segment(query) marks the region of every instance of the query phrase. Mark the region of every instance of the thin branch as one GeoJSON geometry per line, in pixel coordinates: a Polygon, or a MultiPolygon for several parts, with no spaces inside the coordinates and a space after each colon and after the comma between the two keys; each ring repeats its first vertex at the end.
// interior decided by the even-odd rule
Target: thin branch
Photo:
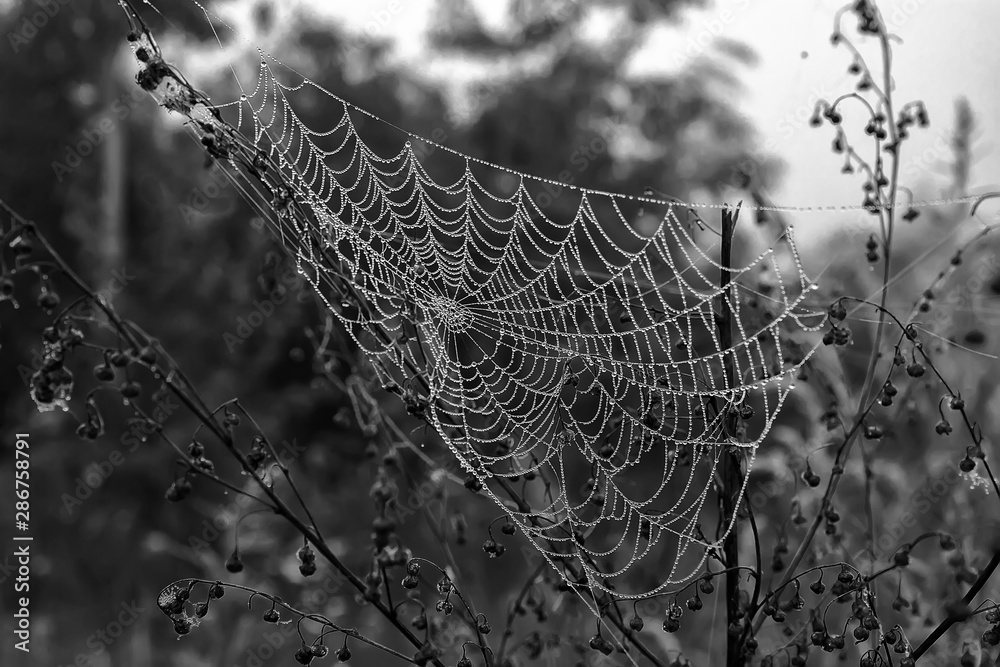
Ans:
{"type": "Polygon", "coordinates": [[[989,579],[1000,564],[1000,551],[997,551],[961,600],[959,604],[950,606],[948,615],[913,652],[910,656],[917,661],[942,635],[956,623],[963,621],[970,616],[972,602],[981,589],[985,586],[989,579]]]}

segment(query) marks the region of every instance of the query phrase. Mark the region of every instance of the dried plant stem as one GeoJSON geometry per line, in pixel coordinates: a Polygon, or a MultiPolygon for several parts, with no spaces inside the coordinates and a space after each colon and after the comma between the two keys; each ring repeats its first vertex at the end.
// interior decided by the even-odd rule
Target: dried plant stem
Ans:
{"type": "MultiPolygon", "coordinates": [[[[738,509],[736,500],[742,487],[742,477],[741,464],[737,454],[727,450],[722,457],[722,488],[721,501],[722,511],[721,524],[728,529],[723,545],[723,552],[727,569],[725,577],[725,594],[727,618],[727,666],[738,667],[744,664],[743,655],[744,632],[735,633],[728,629],[734,624],[741,622],[739,603],[739,589],[740,575],[736,567],[739,563],[739,536],[737,515],[738,509]]],[[[733,344],[733,317],[728,291],[732,278],[730,268],[732,264],[732,243],[739,212],[738,206],[734,213],[728,209],[722,210],[722,234],[720,264],[722,265],[720,282],[723,292],[721,317],[719,322],[721,349],[730,350],[733,344]]],[[[730,356],[725,356],[726,385],[732,387],[735,383],[733,362],[730,356]]],[[[724,416],[728,427],[735,425],[730,413],[724,416]]],[[[727,428],[729,437],[736,437],[735,429],[727,428]]],[[[730,406],[723,406],[724,410],[730,411],[730,406]]]]}
{"type": "MultiPolygon", "coordinates": [[[[273,511],[294,526],[355,589],[363,594],[367,586],[329,547],[321,537],[292,511],[270,486],[264,483],[235,444],[230,433],[219,425],[193,388],[180,386],[167,376],[163,382],[171,391],[216,437],[254,480],[273,505],[273,511]]],[[[68,265],[40,231],[34,228],[34,232],[39,241],[75,287],[90,298],[105,314],[119,334],[136,350],[142,346],[131,329],[112,307],[105,303],[68,265]]],[[[425,643],[414,635],[393,610],[385,606],[381,600],[371,600],[370,604],[374,607],[415,647],[420,648],[425,643]]],[[[432,659],[434,667],[445,667],[439,659],[432,659]]]]}
{"type": "Polygon", "coordinates": [[[964,620],[968,617],[971,603],[979,592],[985,585],[1000,564],[1000,550],[994,554],[977,579],[963,597],[955,612],[949,613],[920,645],[912,652],[911,657],[915,660],[919,659],[953,624],[964,620]]]}

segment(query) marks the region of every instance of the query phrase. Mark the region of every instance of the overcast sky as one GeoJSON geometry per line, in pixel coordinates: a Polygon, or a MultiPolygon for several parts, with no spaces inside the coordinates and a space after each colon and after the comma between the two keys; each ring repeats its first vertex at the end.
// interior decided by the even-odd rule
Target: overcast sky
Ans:
{"type": "MultiPolygon", "coordinates": [[[[784,182],[772,195],[775,202],[791,206],[859,204],[859,180],[840,176],[841,159],[830,151],[831,128],[812,129],[806,122],[816,99],[850,91],[852,80],[845,72],[851,60],[846,50],[829,44],[833,13],[844,4],[839,0],[711,0],[709,9],[685,11],[683,24],[658,32],[633,66],[646,71],[682,66],[691,55],[713,52],[709,40],[721,36],[744,42],[757,52],[761,60],[755,67],[741,67],[734,72],[746,87],[730,102],[757,127],[760,146],[788,164],[784,182]]],[[[967,96],[980,126],[973,152],[977,159],[969,181],[971,194],[1000,189],[1000,152],[994,151],[1000,131],[1000,58],[996,29],[1000,24],[1000,0],[879,0],[878,4],[891,27],[904,43],[895,45],[896,104],[920,99],[927,103],[932,124],[928,130],[914,132],[903,153],[904,184],[912,187],[920,198],[937,198],[947,180],[948,150],[942,149],[953,126],[955,98],[967,96]]],[[[453,86],[470,77],[481,75],[481,69],[449,61],[428,59],[423,38],[432,17],[433,0],[279,0],[280,11],[292,11],[304,4],[357,32],[393,39],[396,46],[395,56],[418,77],[434,79],[442,86],[453,86]]],[[[476,0],[487,22],[502,22],[506,0],[476,0]]],[[[796,224],[808,227],[831,219],[828,214],[797,215],[796,224]]],[[[262,0],[231,0],[233,5],[247,7],[262,0]]],[[[602,25],[593,25],[594,34],[602,33],[602,25]]],[[[999,206],[989,204],[990,215],[999,206]]]]}
{"type": "MultiPolygon", "coordinates": [[[[660,33],[635,64],[637,69],[652,70],[678,63],[677,55],[696,54],[715,34],[743,41],[760,55],[758,65],[737,71],[747,88],[733,104],[757,126],[761,144],[789,164],[782,188],[771,194],[776,202],[791,205],[859,204],[859,182],[839,175],[841,159],[830,151],[831,130],[810,128],[806,120],[817,97],[830,98],[850,90],[851,81],[845,71],[851,60],[847,50],[829,45],[834,12],[844,3],[833,0],[715,0],[707,10],[686,12],[684,24],[660,33]]],[[[921,98],[927,105],[932,123],[929,129],[915,133],[904,152],[902,174],[919,197],[936,198],[946,180],[948,152],[940,150],[952,127],[956,97],[967,96],[981,126],[970,187],[973,194],[1000,187],[1000,153],[993,150],[1000,125],[1000,55],[995,27],[1000,25],[1000,3],[995,0],[880,0],[879,5],[891,28],[904,42],[895,46],[896,104],[921,98]]],[[[400,60],[420,63],[423,31],[430,19],[431,0],[381,0],[359,3],[348,0],[313,0],[323,11],[337,16],[354,29],[397,39],[400,60]]],[[[419,76],[471,75],[451,65],[446,72],[421,64],[419,76]]],[[[489,20],[498,20],[504,2],[479,2],[489,20]]],[[[797,224],[810,226],[830,217],[821,213],[797,218],[797,224]]],[[[852,27],[853,19],[844,20],[845,30],[852,27]]]]}

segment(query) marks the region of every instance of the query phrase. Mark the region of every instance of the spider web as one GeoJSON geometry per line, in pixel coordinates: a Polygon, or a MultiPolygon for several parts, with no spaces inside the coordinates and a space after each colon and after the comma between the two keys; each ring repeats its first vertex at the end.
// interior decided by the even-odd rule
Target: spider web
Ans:
{"type": "MultiPolygon", "coordinates": [[[[148,33],[132,43],[140,58],[139,80],[164,107],[190,118],[190,127],[297,259],[299,269],[371,360],[385,385],[436,428],[461,465],[560,573],[567,559],[581,564],[588,580],[568,582],[628,599],[648,596],[695,577],[732,528],[732,520],[708,538],[700,522],[719,518],[717,502],[711,502],[724,453],[737,452],[748,470],[811,351],[793,341],[795,332],[806,330],[804,299],[812,287],[802,268],[789,230],[769,249],[742,266],[723,266],[718,259],[719,237],[678,202],[577,188],[503,168],[400,130],[330,92],[260,50],[259,67],[244,77],[231,70],[241,95],[230,103],[210,102],[162,59],[148,33]],[[400,136],[392,154],[375,152],[367,135],[400,136]],[[322,107],[324,123],[310,128],[297,110],[322,107]],[[724,346],[720,330],[729,323],[734,343],[724,346]]],[[[205,12],[218,34],[221,21],[205,12]]]]}

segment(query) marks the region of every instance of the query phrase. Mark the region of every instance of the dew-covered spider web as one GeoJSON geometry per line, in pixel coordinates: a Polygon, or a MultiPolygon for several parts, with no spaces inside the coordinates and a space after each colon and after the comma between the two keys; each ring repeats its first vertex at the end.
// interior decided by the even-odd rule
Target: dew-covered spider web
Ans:
{"type": "MultiPolygon", "coordinates": [[[[747,471],[811,351],[796,334],[807,329],[804,299],[810,289],[789,231],[767,250],[736,267],[721,265],[719,230],[693,217],[687,207],[667,200],[573,188],[488,163],[400,130],[310,81],[260,50],[258,68],[231,72],[237,93],[229,102],[209,101],[164,61],[148,33],[131,42],[140,64],[138,81],[168,109],[183,114],[205,147],[225,168],[298,262],[299,268],[376,367],[384,384],[438,431],[460,464],[560,573],[569,559],[586,573],[586,582],[572,582],[624,598],[648,596],[696,576],[733,525],[702,530],[719,522],[717,485],[723,453],[736,452],[747,471]],[[371,137],[395,141],[392,151],[373,149],[371,137]],[[727,325],[734,342],[724,344],[727,325]]],[[[232,35],[217,17],[206,13],[223,46],[232,35]]]]}

